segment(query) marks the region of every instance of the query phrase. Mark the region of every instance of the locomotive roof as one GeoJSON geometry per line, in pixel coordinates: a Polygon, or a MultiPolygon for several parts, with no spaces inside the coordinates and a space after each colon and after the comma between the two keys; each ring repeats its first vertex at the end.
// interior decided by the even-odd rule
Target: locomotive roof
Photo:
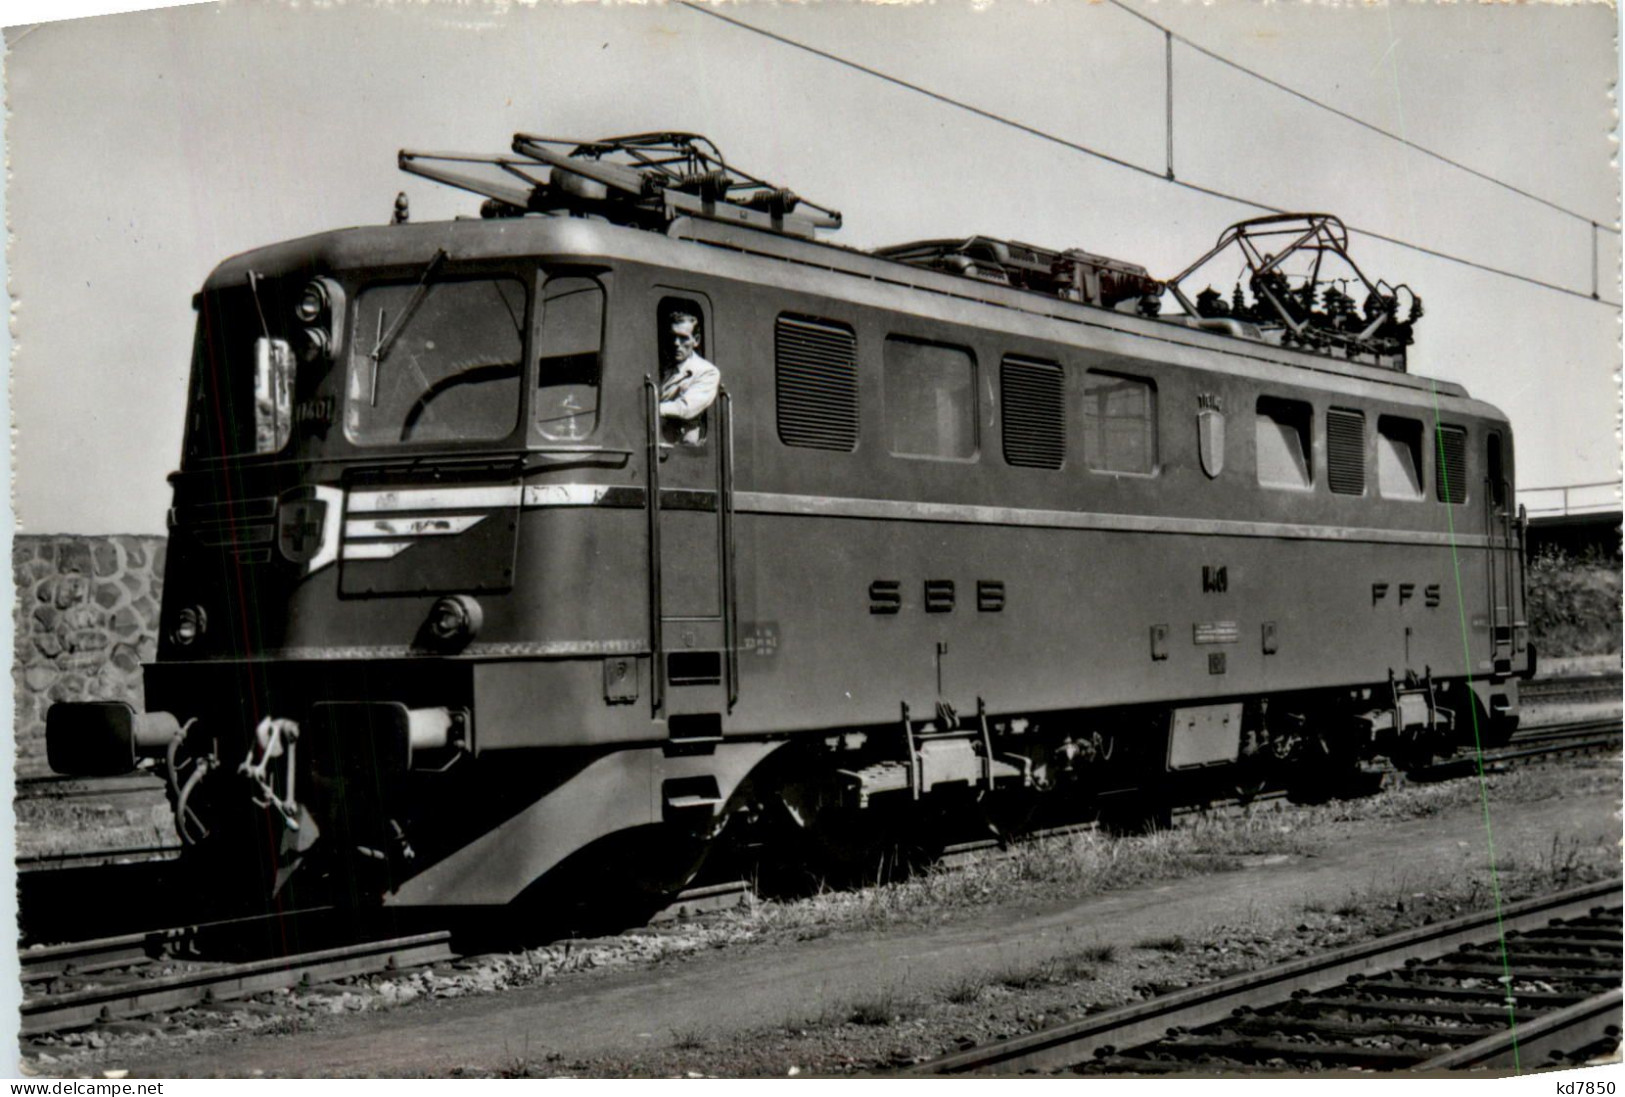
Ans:
{"type": "MultiPolygon", "coordinates": [[[[637,262],[857,299],[859,278],[866,303],[911,312],[933,311],[932,305],[980,305],[1069,326],[1068,332],[1043,336],[1077,343],[1076,324],[1108,342],[1153,339],[1164,346],[1163,357],[1176,347],[1198,352],[1210,367],[1214,355],[1233,368],[1248,362],[1278,364],[1305,375],[1298,383],[1312,383],[1311,376],[1335,377],[1471,400],[1463,385],[1258,342],[1239,340],[1179,323],[1179,318],[1159,320],[951,275],[826,242],[781,236],[699,219],[679,218],[663,233],[577,217],[533,216],[368,226],[331,230],[247,251],[223,261],[207,278],[204,289],[213,291],[244,284],[250,271],[270,277],[299,272],[375,270],[413,274],[441,248],[451,264],[510,258],[597,258],[637,262]]],[[[958,318],[959,323],[1002,327],[996,311],[958,318]]],[[[1504,418],[1493,406],[1470,400],[1479,413],[1504,418]]],[[[1145,350],[1123,352],[1144,358],[1145,350]]]]}

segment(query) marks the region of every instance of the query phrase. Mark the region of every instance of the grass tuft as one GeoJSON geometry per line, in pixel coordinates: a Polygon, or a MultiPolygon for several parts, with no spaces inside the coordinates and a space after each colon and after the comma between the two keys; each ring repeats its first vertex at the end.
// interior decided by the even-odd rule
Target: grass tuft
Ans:
{"type": "Polygon", "coordinates": [[[997,973],[993,980],[999,985],[1014,991],[1023,991],[1052,983],[1052,967],[1048,962],[1034,965],[1009,967],[997,973]]]}
{"type": "Polygon", "coordinates": [[[1116,958],[1117,950],[1115,944],[1103,943],[1087,947],[1079,951],[1076,955],[1080,961],[1096,964],[1105,964],[1110,963],[1116,958]]]}
{"type": "Polygon", "coordinates": [[[1136,946],[1141,949],[1179,953],[1186,951],[1189,946],[1187,939],[1182,934],[1142,939],[1136,946]]]}
{"type": "Polygon", "coordinates": [[[903,1019],[910,1010],[911,1003],[898,995],[890,988],[874,995],[858,999],[851,1003],[846,1012],[846,1021],[851,1024],[863,1026],[886,1026],[903,1019]]]}
{"type": "Polygon", "coordinates": [[[672,1047],[679,1050],[697,1050],[703,1048],[706,1044],[704,1033],[699,1029],[680,1028],[672,1030],[672,1047]]]}

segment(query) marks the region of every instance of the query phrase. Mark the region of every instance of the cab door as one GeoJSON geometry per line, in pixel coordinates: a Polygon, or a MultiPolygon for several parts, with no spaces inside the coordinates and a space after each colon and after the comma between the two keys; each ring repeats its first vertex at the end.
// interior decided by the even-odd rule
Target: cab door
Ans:
{"type": "Polygon", "coordinates": [[[667,720],[672,737],[705,739],[720,736],[722,718],[737,697],[733,671],[733,604],[730,575],[732,541],[731,442],[723,348],[715,333],[710,302],[704,294],[677,287],[660,287],[650,327],[650,362],[659,362],[659,372],[646,378],[646,436],[651,488],[651,600],[654,610],[654,717],[667,720]],[[698,353],[724,371],[724,383],[714,402],[695,420],[662,420],[658,411],[662,381],[674,363],[670,320],[679,313],[697,317],[698,353]]]}
{"type": "Polygon", "coordinates": [[[1488,589],[1491,615],[1493,668],[1496,674],[1510,673],[1514,660],[1514,650],[1525,651],[1527,641],[1521,598],[1521,547],[1512,510],[1513,502],[1503,437],[1499,431],[1489,431],[1485,440],[1485,486],[1486,532],[1489,545],[1488,562],[1488,589]]]}

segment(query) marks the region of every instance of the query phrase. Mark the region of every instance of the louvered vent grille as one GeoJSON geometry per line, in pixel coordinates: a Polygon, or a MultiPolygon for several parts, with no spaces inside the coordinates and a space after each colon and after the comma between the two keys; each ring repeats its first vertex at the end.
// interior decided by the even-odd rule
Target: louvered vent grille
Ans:
{"type": "Polygon", "coordinates": [[[1365,460],[1364,413],[1357,411],[1333,408],[1327,412],[1328,474],[1331,491],[1338,494],[1363,495],[1365,490],[1365,460]]]}
{"type": "Polygon", "coordinates": [[[781,315],[777,321],[775,336],[776,370],[776,407],[779,438],[785,445],[851,452],[857,445],[859,423],[855,337],[850,327],[781,315]]]}
{"type": "Polygon", "coordinates": [[[1063,372],[1058,364],[1005,357],[1001,369],[1001,385],[1003,404],[1003,444],[1005,461],[1010,465],[1054,470],[1062,467],[1066,449],[1066,422],[1063,372]]]}
{"type": "Polygon", "coordinates": [[[1436,430],[1436,452],[1439,462],[1436,488],[1438,500],[1455,504],[1465,503],[1466,497],[1466,432],[1459,427],[1441,426],[1436,430]]]}

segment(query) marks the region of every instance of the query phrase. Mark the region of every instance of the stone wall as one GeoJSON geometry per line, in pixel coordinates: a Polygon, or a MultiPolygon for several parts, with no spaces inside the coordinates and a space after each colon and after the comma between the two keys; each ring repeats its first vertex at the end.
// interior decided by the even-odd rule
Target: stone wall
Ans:
{"type": "Polygon", "coordinates": [[[155,656],[166,539],[158,536],[121,535],[103,536],[17,535],[13,543],[13,569],[17,600],[14,611],[15,645],[13,669],[18,776],[48,774],[44,741],[45,711],[52,702],[71,700],[126,700],[139,709],[142,703],[141,665],[155,656]]]}

